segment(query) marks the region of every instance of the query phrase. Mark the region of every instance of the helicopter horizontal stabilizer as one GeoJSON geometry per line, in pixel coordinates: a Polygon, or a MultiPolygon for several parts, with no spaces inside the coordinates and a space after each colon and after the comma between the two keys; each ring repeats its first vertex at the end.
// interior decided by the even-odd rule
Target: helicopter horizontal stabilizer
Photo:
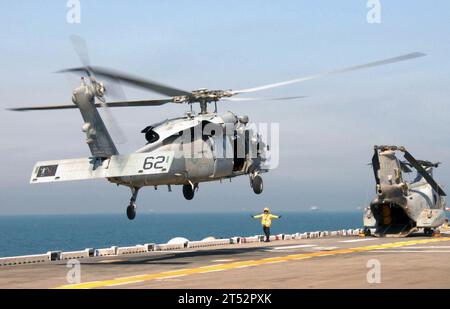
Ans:
{"type": "Polygon", "coordinates": [[[127,155],[114,155],[109,158],[103,160],[96,158],[90,158],[68,159],[37,162],[34,168],[31,176],[30,183],[38,183],[55,182],[77,180],[133,176],[167,173],[172,165],[174,156],[174,152],[152,152],[150,153],[135,153],[127,155]]]}

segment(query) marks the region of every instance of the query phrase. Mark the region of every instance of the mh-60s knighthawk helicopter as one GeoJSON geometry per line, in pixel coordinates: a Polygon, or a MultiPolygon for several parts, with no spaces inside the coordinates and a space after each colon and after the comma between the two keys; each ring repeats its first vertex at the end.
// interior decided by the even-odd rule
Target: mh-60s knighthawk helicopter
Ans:
{"type": "Polygon", "coordinates": [[[217,114],[217,101],[252,101],[297,99],[302,97],[264,98],[236,98],[235,96],[274,88],[336,74],[388,64],[424,56],[422,53],[411,53],[397,57],[281,82],[242,90],[209,90],[204,88],[192,91],[187,91],[123,73],[90,65],[86,45],[82,39],[74,36],[71,40],[84,67],[69,69],[60,72],[70,72],[88,76],[89,84],[83,78],[80,86],[73,91],[72,100],[73,104],[65,105],[12,108],[16,111],[65,109],[78,108],[84,121],[82,128],[86,135],[86,140],[91,152],[91,157],[87,158],[37,162],[32,172],[31,183],[54,182],[100,178],[104,178],[113,183],[130,187],[132,194],[126,213],[129,219],[134,219],[136,214],[136,200],[139,189],[146,186],[167,185],[170,191],[172,185],[182,185],[183,196],[188,200],[192,200],[200,182],[215,181],[245,175],[249,175],[251,187],[256,194],[263,192],[263,181],[260,174],[268,171],[267,159],[269,150],[259,133],[248,126],[249,120],[248,116],[238,116],[232,112],[217,114]],[[169,103],[178,104],[188,103],[191,108],[184,116],[166,120],[146,127],[142,130],[147,141],[146,145],[131,154],[120,154],[99,113],[97,108],[121,107],[158,106],[169,103]],[[108,88],[97,80],[98,76],[162,94],[166,98],[130,101],[106,102],[105,98],[108,88]],[[195,113],[192,108],[192,104],[200,104],[200,113],[195,113]],[[210,103],[215,105],[214,111],[207,110],[210,103]]]}
{"type": "Polygon", "coordinates": [[[433,168],[437,168],[439,164],[428,161],[416,160],[404,147],[390,146],[374,146],[374,153],[372,161],[376,184],[376,196],[364,213],[364,226],[368,235],[371,228],[375,228],[375,236],[406,236],[421,229],[428,235],[433,234],[433,229],[442,225],[446,219],[445,208],[445,193],[441,187],[433,178],[433,168]],[[417,171],[416,177],[411,182],[405,179],[405,173],[412,173],[411,167],[417,171]],[[396,156],[397,151],[403,153],[405,161],[400,161],[396,156]]]}

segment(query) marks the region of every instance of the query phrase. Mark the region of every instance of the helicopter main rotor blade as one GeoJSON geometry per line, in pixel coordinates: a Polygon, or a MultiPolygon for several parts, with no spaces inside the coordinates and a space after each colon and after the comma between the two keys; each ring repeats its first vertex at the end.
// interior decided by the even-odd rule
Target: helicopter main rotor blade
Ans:
{"type": "Polygon", "coordinates": [[[294,79],[271,84],[245,89],[240,90],[232,91],[233,94],[247,93],[259,91],[288,85],[321,78],[326,76],[344,73],[359,70],[378,66],[385,65],[408,60],[416,58],[425,56],[425,53],[415,52],[396,57],[368,63],[349,67],[308,76],[294,79]]]}
{"type": "Polygon", "coordinates": [[[446,196],[446,194],[441,187],[437,184],[433,178],[422,166],[408,151],[404,151],[404,157],[418,172],[430,185],[433,189],[437,191],[439,195],[444,196],[446,196]]]}
{"type": "MultiPolygon", "coordinates": [[[[104,104],[108,107],[128,107],[151,106],[157,106],[173,102],[172,97],[167,99],[159,99],[145,100],[127,101],[107,102],[104,104]]],[[[28,107],[10,108],[7,110],[14,111],[31,111],[50,110],[73,109],[79,108],[74,104],[69,104],[65,105],[58,105],[40,106],[28,107]]],[[[100,103],[95,103],[96,108],[104,106],[100,103]]]]}
{"type": "Polygon", "coordinates": [[[172,98],[169,98],[165,99],[160,99],[146,100],[126,101],[122,101],[110,102],[105,104],[109,107],[131,107],[152,106],[158,106],[163,105],[169,103],[173,103],[173,99],[172,98]]]}
{"type": "MultiPolygon", "coordinates": [[[[128,84],[132,86],[139,87],[144,89],[149,90],[168,96],[190,96],[193,94],[188,91],[182,90],[169,86],[156,82],[127,74],[109,69],[98,67],[88,67],[96,76],[101,76],[128,84]]],[[[60,72],[64,72],[81,73],[86,71],[86,69],[78,67],[59,71],[60,72]]]]}
{"type": "Polygon", "coordinates": [[[51,110],[69,109],[73,109],[78,108],[75,104],[69,104],[65,105],[57,105],[41,106],[27,107],[9,108],[6,110],[15,111],[21,111],[19,112],[26,111],[32,111],[51,110]]]}
{"type": "Polygon", "coordinates": [[[252,101],[268,101],[275,100],[273,101],[282,100],[293,100],[297,99],[306,98],[306,96],[293,96],[291,97],[287,97],[261,98],[239,98],[235,97],[227,98],[223,98],[220,100],[225,101],[235,102],[252,101]]]}

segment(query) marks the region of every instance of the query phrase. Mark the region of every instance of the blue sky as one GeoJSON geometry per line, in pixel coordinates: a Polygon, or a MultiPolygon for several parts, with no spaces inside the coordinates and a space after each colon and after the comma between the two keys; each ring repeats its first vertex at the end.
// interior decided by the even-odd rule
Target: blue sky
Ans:
{"type": "MultiPolygon", "coordinates": [[[[3,108],[27,105],[70,103],[71,90],[80,82],[76,77],[52,73],[60,69],[80,65],[70,44],[69,35],[82,35],[88,43],[92,63],[125,71],[185,89],[207,88],[240,89],[417,51],[427,53],[427,57],[407,62],[304,83],[264,92],[260,96],[307,95],[307,99],[291,102],[222,103],[220,110],[249,115],[251,121],[281,123],[280,167],[265,176],[265,192],[260,196],[253,195],[246,177],[222,184],[216,183],[203,184],[193,202],[184,201],[179,187],[169,194],[165,188],[142,190],[138,199],[139,211],[146,212],[232,211],[241,210],[252,212],[266,205],[279,210],[304,210],[313,205],[332,210],[350,210],[368,203],[373,192],[372,172],[368,166],[374,144],[403,144],[419,158],[443,161],[443,165],[436,173],[436,178],[445,186],[450,184],[449,102],[450,64],[448,57],[450,46],[450,3],[446,1],[381,1],[381,24],[367,24],[367,1],[119,1],[81,1],[81,24],[66,23],[66,1],[1,1],[0,6],[0,68],[0,97],[3,108]]],[[[3,176],[0,180],[0,214],[124,212],[129,199],[129,189],[111,185],[104,181],[77,182],[31,186],[27,181],[36,160],[84,157],[90,155],[81,131],[82,119],[76,110],[39,113],[13,113],[0,109],[0,167],[3,176]]],[[[123,153],[132,151],[145,144],[140,130],[151,123],[184,113],[182,105],[157,108],[118,109],[113,111],[129,141],[118,148],[123,153]]],[[[152,98],[158,95],[125,88],[127,98],[152,98]]]]}

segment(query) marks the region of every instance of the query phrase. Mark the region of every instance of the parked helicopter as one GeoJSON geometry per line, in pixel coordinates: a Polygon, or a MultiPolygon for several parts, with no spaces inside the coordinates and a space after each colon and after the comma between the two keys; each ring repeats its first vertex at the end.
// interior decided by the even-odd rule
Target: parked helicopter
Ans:
{"type": "Polygon", "coordinates": [[[364,223],[366,234],[370,235],[370,229],[375,229],[375,236],[394,236],[399,237],[408,235],[422,229],[426,235],[432,235],[435,228],[441,226],[444,222],[446,217],[445,210],[445,193],[441,187],[433,178],[433,169],[438,167],[440,163],[417,160],[402,146],[374,146],[374,152],[372,163],[376,184],[376,196],[366,209],[364,215],[364,223]],[[405,173],[412,173],[411,167],[417,171],[416,177],[411,181],[405,180],[405,173]],[[397,152],[402,152],[406,161],[399,160],[396,155],[397,152]]]}
{"type": "Polygon", "coordinates": [[[81,74],[87,77],[88,83],[83,76],[81,85],[73,91],[72,100],[74,104],[15,108],[10,110],[19,111],[66,109],[78,108],[84,121],[82,128],[86,135],[86,140],[91,152],[91,157],[87,158],[37,162],[32,172],[31,183],[55,182],[99,178],[104,178],[113,183],[130,187],[132,194],[126,213],[130,220],[134,219],[136,214],[136,200],[140,187],[166,185],[171,192],[171,185],[182,185],[183,196],[188,200],[192,199],[201,182],[214,181],[245,175],[249,176],[251,187],[256,194],[260,194],[263,190],[262,174],[269,171],[267,160],[269,153],[269,147],[257,131],[248,127],[249,119],[247,115],[237,116],[233,111],[219,115],[217,111],[217,103],[223,101],[294,100],[303,96],[275,98],[240,98],[235,96],[274,88],[320,78],[326,76],[384,65],[424,56],[424,54],[417,52],[378,61],[262,86],[239,90],[211,90],[203,88],[192,91],[188,91],[108,69],[91,66],[84,41],[78,37],[71,38],[83,66],[59,71],[81,74]],[[159,106],[170,103],[175,104],[189,104],[191,109],[182,116],[147,126],[143,129],[147,144],[132,154],[120,154],[99,113],[97,108],[122,107],[159,106]],[[98,81],[97,76],[155,92],[167,97],[160,99],[150,99],[135,101],[106,102],[105,96],[108,90],[102,82],[98,81]],[[195,113],[191,106],[197,102],[200,106],[200,113],[195,113]],[[207,106],[213,102],[215,111],[209,111],[207,106]]]}

